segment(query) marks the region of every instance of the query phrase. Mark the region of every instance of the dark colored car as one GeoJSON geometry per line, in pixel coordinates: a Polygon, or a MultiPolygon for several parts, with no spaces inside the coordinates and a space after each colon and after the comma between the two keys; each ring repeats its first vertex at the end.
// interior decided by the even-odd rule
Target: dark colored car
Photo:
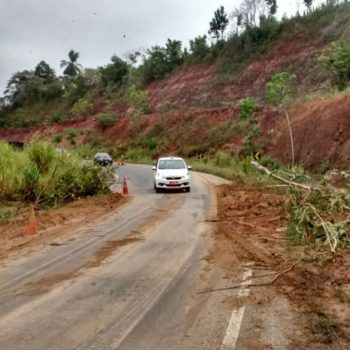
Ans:
{"type": "Polygon", "coordinates": [[[112,160],[111,156],[107,153],[103,152],[99,152],[98,154],[97,152],[94,158],[95,163],[96,163],[103,166],[111,165],[113,161],[112,160]]]}

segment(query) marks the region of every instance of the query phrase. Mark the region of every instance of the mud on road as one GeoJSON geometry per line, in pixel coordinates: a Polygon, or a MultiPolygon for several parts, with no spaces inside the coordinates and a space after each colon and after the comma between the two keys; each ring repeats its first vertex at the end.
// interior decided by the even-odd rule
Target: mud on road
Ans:
{"type": "MultiPolygon", "coordinates": [[[[228,288],[234,291],[238,281],[232,280],[236,274],[229,275],[248,263],[253,272],[249,296],[243,298],[231,297],[226,301],[229,307],[240,307],[244,305],[253,305],[255,310],[260,310],[260,316],[264,314],[263,310],[275,309],[281,297],[286,299],[287,303],[281,306],[274,316],[278,331],[288,339],[284,346],[273,344],[268,335],[269,329],[259,317],[252,317],[247,339],[236,348],[259,349],[291,348],[302,349],[350,349],[350,251],[339,249],[334,259],[326,249],[317,249],[312,246],[293,246],[286,237],[285,231],[288,224],[287,198],[274,190],[261,187],[249,187],[240,185],[223,185],[218,192],[218,213],[216,233],[214,235],[214,245],[206,260],[227,270],[228,288]],[[287,329],[283,328],[283,321],[288,313],[287,329]],[[258,338],[252,337],[255,331],[258,338]]],[[[244,326],[239,337],[244,339],[244,326]]]]}
{"type": "Polygon", "coordinates": [[[45,210],[40,210],[36,211],[39,237],[31,237],[25,235],[28,223],[29,211],[27,207],[20,211],[19,215],[1,224],[0,225],[0,260],[10,255],[15,256],[33,250],[39,249],[48,244],[55,245],[55,239],[75,232],[81,228],[85,228],[90,225],[102,220],[109,215],[128,200],[117,193],[112,195],[108,195],[92,198],[79,200],[57,208],[45,210]]]}

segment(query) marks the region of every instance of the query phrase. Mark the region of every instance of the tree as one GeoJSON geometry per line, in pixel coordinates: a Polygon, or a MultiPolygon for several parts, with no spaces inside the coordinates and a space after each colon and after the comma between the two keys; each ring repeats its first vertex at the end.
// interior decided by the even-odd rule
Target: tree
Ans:
{"type": "Polygon", "coordinates": [[[141,55],[141,52],[139,51],[132,50],[127,53],[125,57],[130,65],[136,65],[136,64],[138,60],[141,55]]]}
{"type": "Polygon", "coordinates": [[[44,61],[42,61],[38,63],[34,71],[34,75],[42,79],[47,83],[54,82],[52,81],[56,80],[56,74],[54,70],[44,61]]]}
{"type": "Polygon", "coordinates": [[[296,76],[287,72],[281,72],[273,75],[270,81],[266,86],[266,94],[268,101],[274,104],[282,104],[283,108],[284,108],[287,122],[290,136],[291,149],[292,157],[292,165],[294,166],[295,161],[294,144],[293,136],[290,121],[289,114],[286,105],[286,101],[290,94],[292,90],[292,85],[296,77],[296,76]]]}
{"type": "Polygon", "coordinates": [[[77,62],[80,55],[79,53],[74,51],[75,50],[70,50],[68,54],[69,60],[61,60],[60,68],[65,68],[63,72],[63,74],[70,77],[74,77],[79,73],[80,73],[82,66],[77,62]]]}
{"type": "Polygon", "coordinates": [[[304,0],[304,3],[308,10],[309,11],[311,11],[311,7],[313,2],[313,0],[304,0]]]}
{"type": "Polygon", "coordinates": [[[142,67],[142,71],[143,79],[146,83],[159,79],[163,78],[169,71],[168,63],[167,60],[167,56],[165,48],[157,45],[147,50],[142,67]]]}
{"type": "Polygon", "coordinates": [[[225,31],[229,22],[228,17],[223,6],[219,7],[214,13],[214,16],[210,23],[210,28],[208,33],[214,37],[218,42],[219,39],[223,40],[224,31],[225,31]]]}
{"type": "Polygon", "coordinates": [[[128,73],[128,64],[116,55],[111,56],[111,63],[107,65],[104,67],[100,68],[101,76],[102,83],[106,86],[110,84],[115,85],[121,85],[123,82],[128,73]]]}
{"type": "Polygon", "coordinates": [[[167,41],[165,51],[166,49],[166,59],[168,63],[170,72],[171,71],[173,70],[177,67],[181,65],[184,61],[184,59],[182,49],[182,42],[177,40],[172,40],[168,39],[167,41]]]}
{"type": "Polygon", "coordinates": [[[206,35],[202,36],[197,36],[194,40],[190,40],[190,52],[195,61],[199,61],[204,59],[209,55],[210,51],[210,49],[207,43],[207,39],[206,35]]]}
{"type": "Polygon", "coordinates": [[[37,72],[25,70],[14,74],[12,76],[9,80],[6,88],[4,92],[6,100],[11,106],[16,108],[27,104],[27,105],[44,100],[46,101],[54,99],[62,95],[62,84],[53,76],[51,70],[49,76],[40,76],[41,73],[39,68],[37,72]]]}
{"type": "Polygon", "coordinates": [[[33,71],[24,70],[13,74],[11,78],[8,81],[6,88],[4,92],[5,98],[13,107],[18,107],[22,105],[25,101],[26,97],[26,87],[28,82],[32,79],[34,75],[33,71]]]}
{"type": "Polygon", "coordinates": [[[65,89],[65,99],[73,104],[77,102],[78,100],[83,98],[88,92],[93,93],[93,91],[100,87],[102,79],[100,70],[98,69],[87,68],[75,77],[73,81],[69,81],[65,89]]]}
{"type": "Polygon", "coordinates": [[[233,16],[240,20],[238,24],[243,25],[247,28],[252,27],[257,27],[259,19],[263,15],[268,16],[271,10],[267,2],[271,0],[243,0],[238,8],[234,9],[233,16]]]}
{"type": "Polygon", "coordinates": [[[277,11],[277,0],[265,0],[267,4],[269,7],[270,11],[270,15],[275,15],[277,11]]]}
{"type": "Polygon", "coordinates": [[[184,53],[182,50],[182,45],[181,41],[173,40],[168,39],[165,47],[155,46],[147,50],[146,53],[143,64],[141,68],[143,79],[146,83],[155,80],[163,78],[167,74],[173,71],[177,67],[181,65],[184,61],[184,53]]]}

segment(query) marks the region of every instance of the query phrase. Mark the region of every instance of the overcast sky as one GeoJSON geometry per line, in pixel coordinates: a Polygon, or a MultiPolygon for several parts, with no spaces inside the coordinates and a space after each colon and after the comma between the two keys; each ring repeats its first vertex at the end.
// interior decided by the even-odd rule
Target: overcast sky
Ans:
{"type": "MultiPolygon", "coordinates": [[[[59,66],[61,59],[65,59],[69,50],[73,49],[80,53],[80,63],[85,67],[95,67],[107,64],[114,53],[122,57],[131,49],[147,48],[156,44],[163,45],[168,38],[181,40],[187,45],[189,40],[198,35],[206,34],[214,11],[222,4],[229,14],[241,2],[238,0],[0,0],[0,97],[7,82],[13,73],[26,69],[30,70],[34,68],[39,61],[44,60],[55,69],[59,76],[62,72],[59,66]]],[[[297,0],[278,0],[280,14],[286,12],[290,13],[295,12],[297,0]]]]}

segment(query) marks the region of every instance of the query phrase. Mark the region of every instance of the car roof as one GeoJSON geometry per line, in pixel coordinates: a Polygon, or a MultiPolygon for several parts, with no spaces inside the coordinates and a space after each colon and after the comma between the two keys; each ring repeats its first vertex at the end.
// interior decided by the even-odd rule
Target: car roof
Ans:
{"type": "Polygon", "coordinates": [[[171,157],[162,157],[158,159],[159,161],[162,160],[183,160],[183,158],[179,157],[173,157],[169,156],[171,157]]]}

